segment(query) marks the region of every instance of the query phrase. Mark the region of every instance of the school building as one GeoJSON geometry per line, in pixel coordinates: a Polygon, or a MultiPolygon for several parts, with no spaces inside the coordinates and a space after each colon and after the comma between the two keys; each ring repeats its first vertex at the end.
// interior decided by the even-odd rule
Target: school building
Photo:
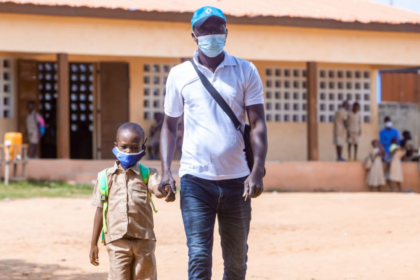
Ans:
{"type": "Polygon", "coordinates": [[[220,7],[227,17],[228,35],[226,49],[230,54],[252,61],[257,67],[264,85],[265,104],[269,143],[268,162],[317,160],[324,161],[336,160],[333,139],[333,115],[344,100],[360,103],[363,123],[359,157],[364,157],[370,149],[370,141],[378,136],[378,70],[416,67],[420,65],[420,14],[364,0],[324,0],[320,1],[304,0],[284,1],[264,0],[232,1],[163,0],[155,1],[136,0],[128,1],[60,0],[14,1],[0,0],[0,138],[8,131],[25,131],[26,103],[33,99],[46,122],[46,133],[40,145],[41,158],[64,159],[113,159],[111,151],[117,126],[126,121],[137,122],[148,131],[155,113],[163,111],[166,78],[172,66],[191,58],[196,46],[191,37],[190,20],[195,9],[206,4],[220,7]]]}

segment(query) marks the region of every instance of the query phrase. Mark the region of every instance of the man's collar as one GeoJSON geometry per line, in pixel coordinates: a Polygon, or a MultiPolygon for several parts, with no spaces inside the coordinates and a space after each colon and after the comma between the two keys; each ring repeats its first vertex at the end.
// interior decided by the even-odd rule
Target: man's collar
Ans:
{"type": "MultiPolygon", "coordinates": [[[[231,66],[236,66],[237,64],[235,59],[225,51],[223,51],[225,56],[224,55],[224,59],[218,67],[231,66]]],[[[195,50],[194,55],[193,53],[193,58],[196,64],[196,65],[203,66],[203,65],[199,63],[198,58],[198,50],[195,50]]]]}

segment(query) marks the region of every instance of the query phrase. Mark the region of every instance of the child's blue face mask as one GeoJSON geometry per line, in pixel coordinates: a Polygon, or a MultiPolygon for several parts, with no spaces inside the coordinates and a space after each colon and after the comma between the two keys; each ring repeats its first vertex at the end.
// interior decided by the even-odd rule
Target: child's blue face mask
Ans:
{"type": "Polygon", "coordinates": [[[116,157],[120,162],[122,166],[126,169],[130,168],[130,167],[135,165],[140,159],[146,155],[146,154],[145,150],[140,151],[139,153],[126,153],[119,151],[120,150],[116,147],[114,147],[112,151],[116,157]]]}

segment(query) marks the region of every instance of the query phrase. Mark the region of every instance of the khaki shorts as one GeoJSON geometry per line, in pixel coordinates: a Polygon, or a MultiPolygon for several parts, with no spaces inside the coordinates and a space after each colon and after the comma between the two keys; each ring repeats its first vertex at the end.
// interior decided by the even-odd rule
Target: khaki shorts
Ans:
{"type": "Polygon", "coordinates": [[[359,142],[359,137],[360,139],[359,133],[350,133],[349,138],[348,136],[347,143],[350,144],[357,145],[359,142]]]}
{"type": "Polygon", "coordinates": [[[108,251],[110,268],[108,280],[130,279],[153,280],[157,280],[155,253],[155,241],[150,239],[129,239],[123,238],[107,244],[106,246],[108,251]]]}
{"type": "Polygon", "coordinates": [[[337,146],[344,146],[345,144],[345,137],[343,136],[334,136],[334,145],[337,146]]]}

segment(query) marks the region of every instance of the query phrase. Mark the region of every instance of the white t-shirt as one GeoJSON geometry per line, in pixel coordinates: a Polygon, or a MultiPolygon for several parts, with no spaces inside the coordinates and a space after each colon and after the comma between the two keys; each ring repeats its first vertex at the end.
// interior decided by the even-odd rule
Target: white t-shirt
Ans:
{"type": "MultiPolygon", "coordinates": [[[[242,134],[236,130],[232,122],[204,87],[189,60],[177,66],[170,71],[166,85],[165,114],[171,117],[180,117],[184,112],[184,137],[179,175],[181,177],[186,174],[209,180],[223,180],[243,177],[249,175],[250,171],[247,165],[244,150],[244,142],[242,134]]],[[[194,60],[199,69],[209,80],[231,108],[240,121],[245,125],[246,115],[245,107],[257,104],[263,104],[263,86],[256,67],[250,62],[231,56],[226,51],[224,60],[219,66],[214,73],[198,62],[196,50],[194,54],[194,60]]]]}

